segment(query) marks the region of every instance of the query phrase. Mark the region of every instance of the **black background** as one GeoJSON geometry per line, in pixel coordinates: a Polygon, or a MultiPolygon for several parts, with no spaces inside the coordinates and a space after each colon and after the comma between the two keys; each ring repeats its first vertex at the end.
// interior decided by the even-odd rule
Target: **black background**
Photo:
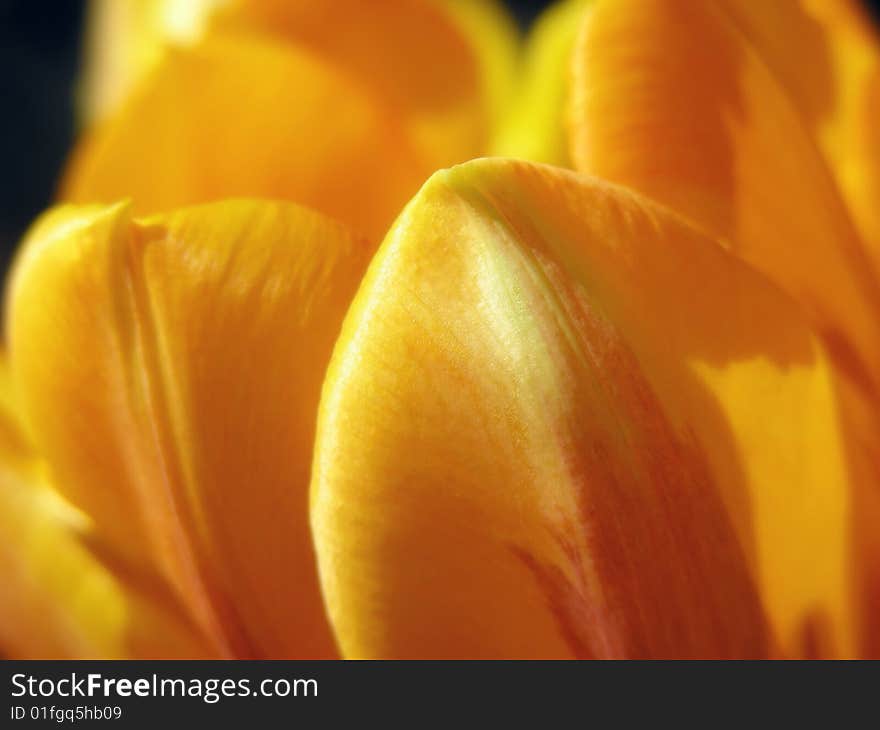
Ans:
{"type": "MultiPolygon", "coordinates": [[[[9,257],[24,230],[32,219],[51,202],[58,174],[74,135],[73,84],[78,69],[79,49],[84,3],[73,0],[0,0],[0,148],[0,273],[5,271],[9,257]]],[[[522,24],[526,26],[548,2],[544,0],[507,0],[522,24]]],[[[880,18],[880,0],[868,0],[876,15],[880,18]]]]}

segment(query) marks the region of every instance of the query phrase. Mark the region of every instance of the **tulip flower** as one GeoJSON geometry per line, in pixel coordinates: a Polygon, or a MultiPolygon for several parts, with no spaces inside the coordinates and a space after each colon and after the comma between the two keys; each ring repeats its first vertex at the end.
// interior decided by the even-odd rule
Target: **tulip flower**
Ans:
{"type": "Polygon", "coordinates": [[[342,650],[349,657],[824,657],[877,655],[880,596],[877,392],[880,313],[870,215],[877,129],[867,115],[878,98],[879,45],[851,7],[839,4],[607,0],[587,7],[571,50],[570,122],[566,130],[575,171],[490,159],[435,174],[387,235],[348,314],[326,381],[317,436],[312,506],[322,585],[342,650]]]}
{"type": "MultiPolygon", "coordinates": [[[[92,119],[63,179],[62,204],[40,217],[24,241],[6,291],[7,371],[0,371],[0,564],[11,577],[0,597],[0,653],[12,656],[463,658],[771,658],[880,656],[879,307],[877,248],[880,137],[870,118],[880,99],[880,46],[865,18],[847,1],[564,0],[547,12],[526,44],[516,90],[510,30],[492,5],[415,0],[370,3],[206,2],[180,26],[156,4],[141,56],[108,77],[91,63],[92,119]]],[[[137,33],[106,9],[96,11],[117,33],[137,33]]]]}

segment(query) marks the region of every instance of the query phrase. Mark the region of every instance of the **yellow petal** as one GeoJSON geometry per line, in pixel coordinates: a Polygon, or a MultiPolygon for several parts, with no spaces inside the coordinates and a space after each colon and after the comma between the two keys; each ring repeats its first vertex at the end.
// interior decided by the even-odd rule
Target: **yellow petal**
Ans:
{"type": "Polygon", "coordinates": [[[117,109],[134,86],[161,58],[163,48],[168,41],[184,44],[198,40],[215,10],[225,4],[226,0],[89,0],[85,29],[83,72],[78,91],[80,116],[85,123],[93,123],[102,120],[117,109]]]}
{"type": "Polygon", "coordinates": [[[241,36],[214,35],[192,48],[171,51],[114,119],[96,130],[75,153],[61,195],[67,202],[108,203],[131,196],[136,213],[152,213],[229,196],[252,196],[293,200],[331,215],[379,240],[401,207],[431,170],[415,160],[406,134],[394,116],[354,82],[303,48],[241,36]]]}
{"type": "MultiPolygon", "coordinates": [[[[465,30],[465,13],[451,11],[449,0],[391,0],[369,3],[357,0],[244,0],[226,15],[226,27],[242,28],[249,25],[288,44],[307,49],[345,75],[399,117],[422,163],[429,168],[422,179],[436,169],[483,154],[488,143],[492,120],[494,91],[487,85],[490,73],[484,44],[499,46],[495,34],[504,35],[500,18],[479,44],[473,43],[473,36],[465,30]]],[[[332,113],[346,115],[344,98],[339,100],[332,113]]],[[[469,21],[474,24],[478,10],[471,9],[469,21]]]]}
{"type": "Polygon", "coordinates": [[[880,215],[876,201],[880,199],[880,132],[874,107],[880,100],[880,41],[872,24],[857,0],[789,0],[772,3],[755,3],[748,0],[723,0],[721,6],[760,55],[797,109],[806,127],[812,134],[847,202],[860,230],[876,269],[880,264],[880,215]]]}
{"type": "Polygon", "coordinates": [[[822,62],[812,44],[815,23],[790,5],[770,3],[709,3],[698,0],[602,0],[586,18],[575,54],[573,153],[577,168],[632,187],[676,209],[726,242],[727,246],[775,281],[807,309],[841,365],[876,393],[880,375],[880,291],[876,276],[816,140],[808,113],[819,114],[815,74],[802,69],[822,62]],[[775,51],[747,26],[737,8],[765,14],[782,39],[774,39],[775,51]],[[810,63],[797,63],[793,69],[777,59],[791,52],[800,57],[802,46],[810,49],[810,63]]]}
{"type": "Polygon", "coordinates": [[[0,567],[4,578],[0,596],[0,654],[8,658],[33,659],[215,658],[212,647],[167,598],[149,586],[136,588],[109,569],[87,546],[85,518],[45,485],[25,483],[5,470],[0,470],[0,567]]]}
{"type": "Polygon", "coordinates": [[[66,496],[93,519],[98,538],[134,566],[153,566],[166,576],[199,623],[227,652],[247,656],[328,656],[335,652],[318,590],[307,515],[307,487],[318,398],[325,367],[343,316],[371,250],[336,224],[305,209],[285,204],[229,202],[198,207],[147,220],[132,220],[127,206],[82,208],[66,206],[47,214],[34,228],[17,265],[8,304],[12,364],[35,439],[66,496]]]}
{"type": "MultiPolygon", "coordinates": [[[[384,0],[380,3],[364,3],[359,0],[196,0],[98,0],[92,4],[82,94],[87,120],[99,119],[116,110],[146,72],[158,63],[167,44],[194,45],[214,28],[237,35],[250,32],[263,39],[270,38],[291,49],[305,50],[343,75],[361,96],[368,94],[391,115],[399,117],[427,170],[420,181],[434,170],[484,153],[493,128],[506,113],[515,80],[518,36],[514,22],[498,0],[384,0]]],[[[317,129],[331,117],[348,115],[346,93],[338,93],[332,103],[311,110],[317,118],[317,129]]],[[[295,97],[303,81],[295,81],[282,98],[295,100],[287,114],[315,99],[295,97]]],[[[237,103],[250,96],[247,89],[231,87],[228,92],[237,103]]],[[[250,85],[261,84],[261,70],[248,64],[250,85]]],[[[206,110],[200,121],[202,128],[216,125],[218,120],[206,110]]],[[[283,107],[265,107],[259,112],[279,115],[283,107]]],[[[345,164],[334,169],[340,176],[345,164]]]]}
{"type": "Polygon", "coordinates": [[[510,108],[518,81],[519,45],[519,33],[516,23],[500,0],[438,0],[447,10],[469,42],[478,63],[482,78],[482,93],[489,110],[490,134],[494,135],[504,122],[510,108]]]}
{"type": "MultiPolygon", "coordinates": [[[[876,269],[880,269],[880,140],[880,46],[880,38],[874,25],[857,0],[804,0],[805,10],[821,27],[826,44],[827,72],[834,82],[833,106],[816,120],[819,140],[870,252],[876,269]]],[[[814,59],[801,58],[807,67],[815,63],[814,59]]]]}
{"type": "Polygon", "coordinates": [[[480,160],[434,175],[389,232],[348,314],[330,366],[321,402],[312,487],[312,519],[325,598],[343,653],[352,657],[674,657],[852,655],[859,647],[857,592],[851,570],[850,495],[832,369],[797,307],[772,285],[673,214],[624,190],[553,168],[501,160],[480,160]]]}
{"type": "Polygon", "coordinates": [[[508,117],[492,147],[492,153],[570,167],[571,161],[568,146],[567,121],[571,59],[579,24],[589,4],[589,0],[562,0],[550,6],[537,20],[529,35],[522,64],[520,85],[508,117]]]}
{"type": "Polygon", "coordinates": [[[0,363],[0,542],[0,655],[9,658],[136,658],[211,657],[211,650],[195,629],[187,624],[177,609],[158,592],[149,593],[114,573],[88,549],[88,520],[64,501],[45,481],[45,468],[33,453],[18,416],[16,396],[5,358],[0,363]]]}

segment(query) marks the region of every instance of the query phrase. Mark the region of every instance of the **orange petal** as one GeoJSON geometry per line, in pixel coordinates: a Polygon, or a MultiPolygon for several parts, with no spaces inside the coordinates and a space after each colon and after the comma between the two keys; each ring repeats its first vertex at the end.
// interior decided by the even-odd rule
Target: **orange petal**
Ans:
{"type": "MultiPolygon", "coordinates": [[[[427,169],[422,179],[435,169],[482,154],[494,129],[506,114],[516,77],[518,38],[517,27],[500,0],[386,0],[382,2],[294,0],[94,0],[89,17],[86,66],[81,91],[83,109],[87,120],[101,119],[116,110],[146,72],[160,62],[165,44],[194,45],[216,28],[236,34],[250,31],[294,49],[305,50],[347,77],[348,82],[401,120],[427,169]]],[[[336,97],[332,114],[345,115],[346,96],[336,97]]],[[[318,124],[327,122],[327,109],[318,109],[318,124]]],[[[202,126],[216,126],[215,118],[204,116],[202,126]]],[[[251,84],[260,84],[260,73],[251,77],[251,84]]],[[[267,113],[278,113],[278,108],[266,107],[267,113]]]]}
{"type": "Polygon", "coordinates": [[[173,50],[136,91],[116,117],[95,131],[74,154],[61,197],[71,202],[108,203],[131,196],[137,213],[151,213],[230,196],[252,196],[293,200],[334,216],[379,240],[401,207],[431,170],[415,160],[406,133],[393,114],[356,83],[307,50],[287,44],[239,36],[214,35],[192,48],[173,50]]]}
{"type": "Polygon", "coordinates": [[[880,215],[876,201],[880,200],[880,125],[876,124],[880,90],[880,39],[858,0],[790,0],[773,3],[755,3],[748,0],[724,0],[722,7],[759,53],[796,107],[804,124],[813,135],[831,170],[857,223],[875,267],[880,269],[880,215]]]}
{"type": "Polygon", "coordinates": [[[538,17],[528,36],[521,69],[521,80],[506,120],[492,146],[493,154],[525,159],[568,167],[572,166],[568,143],[568,122],[567,118],[571,60],[580,21],[591,4],[590,0],[562,0],[554,3],[538,17]]]}
{"type": "MultiPolygon", "coordinates": [[[[494,52],[484,51],[482,43],[500,32],[504,16],[497,12],[482,41],[476,42],[470,30],[478,12],[472,9],[467,19],[462,11],[455,12],[448,0],[387,0],[370,3],[354,0],[244,0],[228,14],[228,26],[239,28],[249,24],[286,42],[309,50],[369,92],[384,108],[392,110],[401,120],[428,172],[482,154],[488,144],[493,114],[494,81],[505,82],[487,63],[513,64],[509,38],[494,52]]],[[[337,113],[345,114],[344,100],[340,100],[337,113]]]]}
{"type": "Polygon", "coordinates": [[[575,57],[573,153],[577,168],[632,187],[678,210],[725,241],[730,248],[778,283],[807,309],[841,365],[876,392],[880,376],[880,291],[876,276],[813,132],[832,100],[827,87],[834,79],[819,79],[817,68],[827,72],[820,30],[811,19],[787,3],[707,2],[700,0],[623,0],[597,3],[585,21],[575,57]]]}
{"type": "Polygon", "coordinates": [[[850,567],[850,493],[831,367],[798,308],[773,286],[674,215],[631,193],[554,168],[483,159],[434,175],[402,215],[380,249],[350,310],[328,371],[319,418],[312,492],[312,517],[324,593],[341,648],[350,657],[683,657],[852,655],[859,649],[857,592],[850,567]]]}
{"type": "Polygon", "coordinates": [[[74,154],[61,195],[70,202],[110,202],[130,196],[138,213],[150,213],[231,196],[253,196],[288,199],[320,210],[379,240],[401,207],[435,169],[483,154],[510,95],[516,60],[516,35],[511,21],[492,0],[466,3],[401,0],[366,5],[356,0],[340,2],[237,2],[218,12],[214,1],[194,5],[168,0],[144,4],[142,22],[114,21],[122,10],[97,12],[95,52],[85,84],[93,97],[128,98],[117,114],[86,138],[74,154]],[[124,47],[141,50],[123,64],[108,37],[129,39],[124,47]],[[174,41],[185,45],[161,53],[162,42],[174,41]],[[134,83],[148,66],[154,70],[138,84],[134,83]]]}
{"type": "MultiPolygon", "coordinates": [[[[872,257],[876,269],[880,269],[880,149],[880,55],[880,38],[874,24],[856,0],[804,0],[804,8],[823,30],[827,46],[827,54],[836,93],[833,107],[817,120],[819,140],[872,257]]],[[[810,59],[803,58],[807,66],[810,59]]]]}
{"type": "Polygon", "coordinates": [[[127,206],[58,209],[46,215],[29,235],[12,283],[8,306],[12,364],[37,444],[66,495],[93,519],[99,541],[119,552],[129,565],[158,567],[221,649],[248,656],[326,656],[335,653],[318,590],[307,518],[307,487],[318,398],[326,364],[344,313],[368,260],[370,249],[333,222],[302,208],[281,204],[228,201],[145,220],[132,220],[127,206]]]}

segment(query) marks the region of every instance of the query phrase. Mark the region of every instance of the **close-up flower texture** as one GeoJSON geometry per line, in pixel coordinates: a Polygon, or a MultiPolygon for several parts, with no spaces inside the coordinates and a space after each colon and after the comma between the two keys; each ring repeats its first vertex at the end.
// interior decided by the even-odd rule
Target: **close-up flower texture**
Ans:
{"type": "Polygon", "coordinates": [[[0,656],[8,658],[724,659],[880,658],[880,32],[867,4],[852,0],[560,0],[525,25],[494,0],[94,0],[87,6],[76,90],[77,139],[57,180],[53,205],[34,220],[17,247],[5,284],[0,414],[0,656]]]}

